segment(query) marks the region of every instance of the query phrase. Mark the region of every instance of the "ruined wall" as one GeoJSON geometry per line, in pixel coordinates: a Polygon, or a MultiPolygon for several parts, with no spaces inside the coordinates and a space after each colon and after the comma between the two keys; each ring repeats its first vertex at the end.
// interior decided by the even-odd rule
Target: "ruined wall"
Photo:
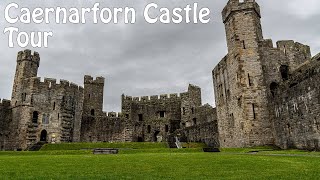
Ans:
{"type": "Polygon", "coordinates": [[[296,148],[314,150],[320,150],[320,88],[319,84],[320,76],[320,62],[316,60],[312,60],[305,63],[305,64],[294,71],[292,73],[288,80],[280,84],[275,90],[273,101],[274,101],[274,109],[275,119],[274,119],[276,138],[276,145],[284,149],[292,148],[296,148]]]}
{"type": "Polygon", "coordinates": [[[9,149],[11,145],[10,139],[9,139],[11,128],[10,130],[10,125],[11,121],[12,113],[10,105],[11,102],[8,100],[1,100],[0,98],[0,151],[2,150],[9,149]]]}
{"type": "Polygon", "coordinates": [[[218,130],[217,117],[216,109],[211,107],[211,106],[207,104],[205,105],[197,108],[197,112],[196,117],[197,117],[191,126],[183,128],[179,130],[178,130],[177,134],[181,134],[180,135],[182,141],[191,142],[200,142],[205,143],[209,146],[214,147],[220,147],[218,130]]]}
{"type": "Polygon", "coordinates": [[[217,138],[217,134],[215,130],[213,121],[216,120],[216,111],[209,105],[201,106],[201,90],[198,86],[192,85],[188,85],[188,91],[183,93],[177,94],[148,96],[138,97],[122,96],[122,115],[127,121],[128,130],[132,132],[132,137],[131,141],[146,141],[150,142],[161,141],[170,141],[171,138],[179,134],[184,134],[184,129],[189,129],[192,136],[207,142],[210,140],[217,138]],[[205,126],[199,126],[197,132],[191,132],[192,127],[205,123],[208,124],[206,132],[201,133],[199,128],[205,126]]]}
{"type": "Polygon", "coordinates": [[[157,135],[164,140],[168,137],[169,133],[180,127],[181,117],[181,97],[176,94],[170,94],[170,98],[168,95],[152,96],[151,97],[145,96],[140,98],[138,97],[122,96],[122,112],[124,116],[132,125],[132,141],[146,141],[153,142],[158,141],[157,135]]]}
{"type": "Polygon", "coordinates": [[[120,142],[131,141],[132,137],[131,131],[129,131],[129,130],[131,126],[130,125],[122,115],[123,114],[119,113],[109,112],[111,113],[106,113],[105,112],[103,116],[91,116],[83,117],[82,121],[81,132],[81,141],[86,142],[120,142]]]}

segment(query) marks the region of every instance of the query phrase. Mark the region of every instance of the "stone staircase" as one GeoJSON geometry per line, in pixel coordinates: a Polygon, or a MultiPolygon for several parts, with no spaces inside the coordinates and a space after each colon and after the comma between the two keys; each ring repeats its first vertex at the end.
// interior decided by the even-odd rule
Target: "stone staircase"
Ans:
{"type": "Polygon", "coordinates": [[[26,150],[30,151],[39,151],[44,144],[46,144],[46,142],[39,141],[41,142],[38,142],[35,144],[31,146],[26,150]]]}
{"type": "Polygon", "coordinates": [[[181,144],[179,140],[176,136],[171,135],[168,137],[168,141],[167,141],[169,148],[180,148],[178,149],[182,148],[181,144]]]}

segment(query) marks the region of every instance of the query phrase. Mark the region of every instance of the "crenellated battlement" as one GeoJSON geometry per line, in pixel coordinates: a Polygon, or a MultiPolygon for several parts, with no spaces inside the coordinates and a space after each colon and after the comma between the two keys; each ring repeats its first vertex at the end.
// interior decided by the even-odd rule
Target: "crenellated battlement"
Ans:
{"type": "Polygon", "coordinates": [[[51,90],[58,89],[56,90],[63,88],[61,89],[69,90],[80,91],[78,92],[83,93],[83,87],[71,82],[61,79],[60,79],[58,84],[57,81],[57,80],[53,78],[44,78],[43,82],[41,78],[42,77],[33,77],[35,78],[30,78],[25,80],[28,85],[29,83],[30,88],[33,89],[41,89],[39,88],[48,89],[53,89],[51,90]]]}
{"type": "Polygon", "coordinates": [[[0,106],[6,107],[10,107],[11,103],[11,101],[6,99],[0,99],[0,106]]]}
{"type": "Polygon", "coordinates": [[[18,52],[17,58],[17,62],[26,61],[31,61],[37,63],[38,67],[39,66],[40,60],[40,56],[38,52],[33,52],[32,54],[32,51],[28,49],[26,49],[26,50],[18,52]]]}
{"type": "Polygon", "coordinates": [[[239,0],[229,0],[227,4],[223,10],[222,12],[223,22],[226,22],[230,16],[231,15],[235,12],[243,10],[247,10],[251,9],[255,11],[260,18],[261,18],[260,6],[254,1],[256,0],[243,0],[243,2],[242,2],[239,0]]]}
{"type": "Polygon", "coordinates": [[[172,101],[179,100],[188,93],[186,92],[187,93],[183,93],[177,94],[179,93],[165,94],[160,95],[144,96],[138,97],[126,96],[124,95],[122,96],[123,100],[131,101],[136,102],[148,102],[165,101],[172,101]]]}
{"type": "Polygon", "coordinates": [[[293,40],[287,40],[283,41],[279,41],[275,44],[277,44],[277,48],[285,53],[285,55],[290,56],[297,56],[297,54],[301,54],[303,57],[301,58],[307,59],[311,59],[311,51],[309,46],[298,42],[294,42],[293,40]]]}
{"type": "Polygon", "coordinates": [[[84,78],[84,83],[87,84],[104,84],[105,80],[105,78],[103,77],[96,77],[96,78],[95,80],[92,76],[88,75],[85,75],[84,78]]]}

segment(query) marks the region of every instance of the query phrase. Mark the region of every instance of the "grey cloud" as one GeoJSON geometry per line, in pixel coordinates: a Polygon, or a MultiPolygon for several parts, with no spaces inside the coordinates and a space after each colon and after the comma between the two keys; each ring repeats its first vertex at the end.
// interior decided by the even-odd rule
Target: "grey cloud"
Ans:
{"type": "MultiPolygon", "coordinates": [[[[137,14],[137,24],[101,24],[94,25],[90,21],[86,24],[75,25],[71,24],[57,25],[53,23],[49,25],[42,24],[18,25],[22,30],[51,30],[55,33],[47,49],[32,49],[40,52],[41,58],[41,65],[39,71],[39,77],[51,77],[59,79],[66,79],[81,85],[83,84],[83,75],[87,74],[106,77],[105,92],[105,111],[120,111],[120,97],[122,93],[135,96],[182,92],[186,90],[188,83],[192,83],[198,85],[202,88],[203,102],[214,105],[213,89],[211,73],[212,69],[226,53],[225,33],[220,13],[227,0],[223,1],[219,0],[213,1],[202,0],[196,1],[203,7],[209,7],[211,11],[211,22],[207,24],[158,24],[147,24],[142,17],[142,11],[145,5],[152,1],[144,1],[114,0],[101,2],[101,6],[113,6],[118,7],[131,6],[136,8],[137,14]]],[[[287,6],[293,0],[271,0],[265,1],[259,0],[263,13],[262,25],[264,30],[265,38],[271,38],[275,41],[285,39],[292,39],[312,46],[313,55],[320,51],[320,38],[319,34],[320,26],[317,22],[320,16],[318,12],[311,12],[302,18],[300,12],[295,13],[300,6],[302,10],[308,1],[294,1],[300,5],[287,6]]],[[[11,49],[7,47],[7,35],[1,34],[0,39],[1,56],[0,77],[0,97],[9,98],[14,74],[16,53],[22,48],[15,48],[11,49]]],[[[95,1],[86,1],[82,0],[74,1],[51,0],[45,1],[16,1],[22,6],[34,7],[59,6],[86,6],[91,7],[95,1]]],[[[190,0],[171,0],[163,1],[157,0],[158,5],[170,8],[177,7],[183,7],[194,2],[190,0]]],[[[8,25],[4,20],[3,14],[0,14],[0,28],[2,29],[8,25]]],[[[11,1],[5,0],[0,6],[1,11],[11,1]]]]}

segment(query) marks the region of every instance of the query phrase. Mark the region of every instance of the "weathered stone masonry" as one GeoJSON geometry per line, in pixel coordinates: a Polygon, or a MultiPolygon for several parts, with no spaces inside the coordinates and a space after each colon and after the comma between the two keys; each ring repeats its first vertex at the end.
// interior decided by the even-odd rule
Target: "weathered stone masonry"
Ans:
{"type": "Polygon", "coordinates": [[[273,47],[272,40],[263,38],[260,20],[261,16],[259,5],[253,0],[246,0],[242,2],[238,0],[230,0],[222,13],[226,29],[228,48],[228,55],[213,69],[213,77],[218,117],[219,137],[220,143],[222,147],[242,147],[260,145],[276,145],[283,148],[319,149],[319,114],[318,87],[317,83],[319,63],[317,61],[319,54],[311,59],[310,47],[291,40],[285,41],[278,41],[276,47],[273,47]]]}

